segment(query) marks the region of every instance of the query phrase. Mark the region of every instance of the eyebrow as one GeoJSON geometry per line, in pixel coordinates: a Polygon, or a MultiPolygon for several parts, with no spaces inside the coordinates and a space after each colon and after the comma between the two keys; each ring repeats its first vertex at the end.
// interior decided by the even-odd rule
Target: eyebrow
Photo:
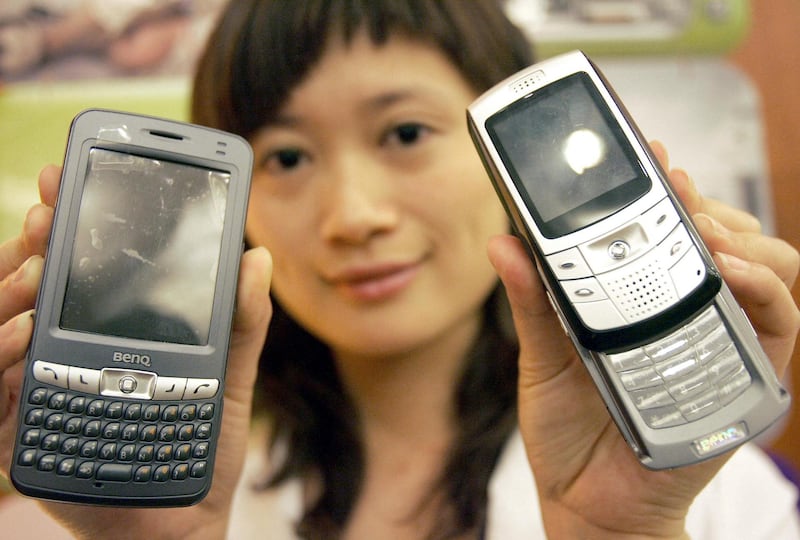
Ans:
{"type": "MultiPolygon", "coordinates": [[[[416,98],[427,98],[435,100],[441,99],[434,92],[422,91],[418,89],[401,89],[382,92],[368,98],[363,103],[358,105],[358,108],[363,109],[368,112],[376,112],[388,108],[397,103],[416,98]]],[[[292,114],[278,113],[273,120],[266,127],[279,127],[292,128],[300,125],[304,122],[301,117],[292,114]]]]}

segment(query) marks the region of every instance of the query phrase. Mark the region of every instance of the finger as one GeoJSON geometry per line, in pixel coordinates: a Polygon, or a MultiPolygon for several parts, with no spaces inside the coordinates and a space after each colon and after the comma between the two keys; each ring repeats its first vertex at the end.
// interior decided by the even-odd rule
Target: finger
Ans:
{"type": "Polygon", "coordinates": [[[664,170],[669,170],[669,160],[668,153],[664,145],[660,141],[654,140],[649,143],[652,150],[658,161],[664,170]]]}
{"type": "Polygon", "coordinates": [[[728,254],[715,254],[715,260],[725,280],[747,313],[765,351],[771,359],[779,376],[783,374],[790,358],[800,329],[800,311],[794,301],[789,290],[771,269],[764,265],[744,260],[728,254]]]}
{"type": "Polygon", "coordinates": [[[0,278],[4,278],[13,273],[29,258],[34,255],[44,255],[49,237],[54,212],[53,208],[42,204],[37,204],[30,208],[23,224],[22,232],[19,236],[6,241],[0,247],[0,278]]]}
{"type": "Polygon", "coordinates": [[[33,308],[42,274],[43,266],[43,258],[35,254],[13,273],[5,277],[0,283],[0,323],[4,323],[21,312],[33,308]]]}
{"type": "Polygon", "coordinates": [[[787,288],[791,288],[796,280],[800,266],[800,256],[794,248],[786,242],[780,239],[749,232],[733,232],[711,216],[704,214],[699,214],[694,217],[694,221],[697,228],[708,248],[713,253],[724,253],[771,268],[787,288]]]}
{"type": "Polygon", "coordinates": [[[547,299],[546,294],[534,266],[519,240],[511,236],[499,236],[491,239],[488,248],[489,258],[505,287],[519,339],[521,358],[535,358],[536,362],[520,362],[520,376],[533,384],[554,378],[566,368],[574,359],[574,351],[561,328],[560,323],[555,312],[547,299]]]}
{"type": "Polygon", "coordinates": [[[33,311],[31,310],[20,314],[0,326],[0,375],[4,375],[0,379],[0,420],[4,419],[8,412],[9,400],[9,389],[7,385],[7,371],[24,359],[30,341],[33,325],[33,311]]]}
{"type": "Polygon", "coordinates": [[[266,336],[267,327],[272,313],[271,303],[269,297],[269,289],[272,271],[272,261],[270,253],[264,248],[255,248],[245,253],[242,258],[237,296],[237,309],[234,322],[229,355],[228,375],[226,379],[226,386],[232,390],[243,389],[251,389],[255,380],[260,353],[266,336]]]}
{"type": "Polygon", "coordinates": [[[38,185],[41,203],[51,207],[55,207],[62,172],[62,168],[55,165],[47,165],[40,173],[38,181],[38,185]]]}
{"type": "Polygon", "coordinates": [[[674,169],[669,172],[670,181],[676,193],[683,203],[687,211],[691,215],[702,213],[714,216],[717,220],[731,230],[742,232],[760,233],[762,229],[760,221],[750,213],[714,199],[705,197],[700,193],[695,184],[684,170],[674,169]]]}

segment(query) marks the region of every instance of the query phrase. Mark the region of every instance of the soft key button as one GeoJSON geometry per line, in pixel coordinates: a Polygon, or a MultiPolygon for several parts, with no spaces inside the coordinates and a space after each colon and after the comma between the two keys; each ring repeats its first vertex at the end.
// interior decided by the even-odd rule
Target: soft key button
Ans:
{"type": "Polygon", "coordinates": [[[35,379],[40,382],[50,384],[64,388],[68,388],[68,366],[44,361],[35,361],[33,367],[33,374],[35,379]]]}
{"type": "Polygon", "coordinates": [[[592,272],[577,248],[571,248],[548,256],[546,257],[557,279],[561,280],[581,278],[591,276],[592,272]]]}
{"type": "Polygon", "coordinates": [[[586,278],[584,279],[570,280],[561,282],[562,287],[568,296],[571,302],[588,302],[602,300],[608,298],[596,278],[586,278]]]}
{"type": "Polygon", "coordinates": [[[676,264],[687,252],[694,245],[684,225],[681,224],[676,227],[660,245],[660,257],[664,265],[670,268],[676,264]]]}
{"type": "Polygon", "coordinates": [[[657,244],[671,232],[680,221],[679,216],[675,210],[670,198],[664,198],[664,199],[642,215],[641,222],[653,244],[657,244]]]}
{"type": "Polygon", "coordinates": [[[100,371],[98,370],[70,366],[68,376],[69,389],[85,393],[98,394],[100,382],[100,371]]]}
{"type": "Polygon", "coordinates": [[[213,397],[216,393],[219,387],[219,381],[216,379],[201,379],[189,378],[187,381],[186,388],[184,394],[184,399],[207,399],[213,397]]]}
{"type": "Polygon", "coordinates": [[[693,246],[681,259],[677,264],[670,268],[669,273],[677,291],[679,297],[683,298],[693,291],[703,282],[706,277],[706,267],[697,249],[693,246]]]}
{"type": "Polygon", "coordinates": [[[183,398],[187,380],[181,377],[158,377],[153,398],[156,400],[179,400],[183,398]]]}
{"type": "Polygon", "coordinates": [[[609,299],[591,302],[577,302],[572,304],[581,319],[587,327],[596,330],[605,330],[624,326],[627,322],[609,299]]]}

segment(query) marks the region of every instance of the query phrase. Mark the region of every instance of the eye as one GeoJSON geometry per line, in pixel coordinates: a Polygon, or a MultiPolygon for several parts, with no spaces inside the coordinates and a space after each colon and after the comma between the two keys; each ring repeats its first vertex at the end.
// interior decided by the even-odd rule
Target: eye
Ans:
{"type": "Polygon", "coordinates": [[[404,123],[396,126],[387,132],[382,141],[385,144],[398,144],[402,146],[410,146],[417,143],[430,133],[430,129],[428,127],[418,123],[404,123]]]}
{"type": "Polygon", "coordinates": [[[308,157],[306,153],[299,149],[293,148],[286,148],[272,152],[266,153],[261,160],[260,164],[262,168],[272,173],[281,173],[292,172],[308,161],[308,157]]]}

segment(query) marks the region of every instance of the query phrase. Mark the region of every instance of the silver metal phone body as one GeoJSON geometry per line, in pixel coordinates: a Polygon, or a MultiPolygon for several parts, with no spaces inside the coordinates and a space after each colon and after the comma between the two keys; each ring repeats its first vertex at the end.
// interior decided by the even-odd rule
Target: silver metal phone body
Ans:
{"type": "Polygon", "coordinates": [[[494,86],[470,105],[467,112],[469,131],[515,230],[533,257],[555,310],[601,394],[614,421],[640,461],[648,468],[661,469],[691,464],[721,454],[761,433],[788,409],[790,397],[781,386],[749,322],[720,275],[700,237],[635,123],[595,65],[579,50],[537,63],[494,86]]]}

